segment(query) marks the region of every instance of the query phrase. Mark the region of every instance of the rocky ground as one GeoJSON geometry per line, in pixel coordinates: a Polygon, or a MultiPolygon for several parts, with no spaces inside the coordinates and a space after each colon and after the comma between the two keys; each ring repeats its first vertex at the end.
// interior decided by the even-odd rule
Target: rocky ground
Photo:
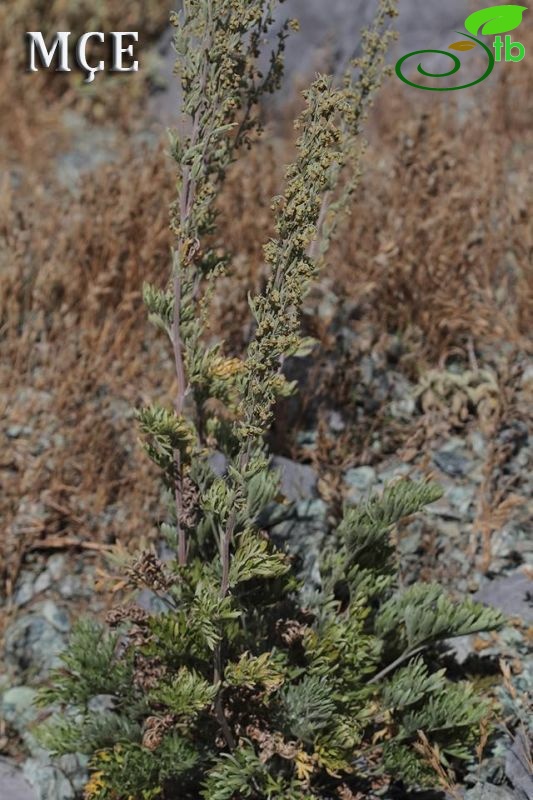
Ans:
{"type": "MultiPolygon", "coordinates": [[[[533,627],[533,443],[529,434],[533,393],[533,364],[523,352],[513,358],[513,372],[502,392],[503,354],[497,348],[473,355],[470,365],[451,361],[424,369],[417,378],[403,366],[394,335],[382,347],[379,330],[370,334],[349,321],[358,314],[326,284],[310,302],[308,312],[337,343],[310,357],[304,376],[323,359],[335,371],[336,352],[351,353],[357,366],[357,387],[351,401],[330,404],[325,390],[314,408],[301,401],[286,410],[291,443],[279,445],[279,434],[273,435],[276,468],[281,472],[282,488],[290,507],[290,519],[272,528],[272,534],[301,557],[301,572],[311,584],[319,579],[317,557],[328,526],[330,502],[358,503],[400,476],[421,477],[430,475],[445,489],[442,499],[396,534],[403,581],[438,580],[455,593],[471,595],[504,611],[510,622],[501,633],[449,642],[450,660],[486,674],[486,682],[502,707],[496,745],[458,793],[467,800],[533,800],[529,738],[533,733],[530,699],[533,685],[532,633],[533,627]],[[333,471],[324,467],[324,444],[348,439],[351,428],[372,430],[353,458],[337,459],[333,471]],[[498,677],[500,659],[511,671],[502,683],[498,677]],[[402,444],[391,448],[391,437],[402,444]]],[[[0,612],[3,617],[3,659],[0,663],[0,800],[75,800],[85,783],[86,758],[75,754],[56,761],[36,742],[31,727],[48,713],[34,706],[35,694],[65,647],[73,621],[82,613],[99,614],[110,601],[105,530],[125,526],[129,510],[111,503],[92,521],[100,535],[82,541],[70,531],[68,513],[62,528],[24,551],[21,568],[7,592],[0,592],[0,612]]],[[[360,2],[355,14],[350,0],[322,3],[309,0],[289,0],[286,10],[302,19],[301,45],[289,53],[290,76],[305,73],[321,52],[339,56],[350,51],[371,4],[360,2]]],[[[69,141],[68,147],[54,156],[54,172],[65,189],[77,195],[86,173],[119,159],[124,133],[116,126],[89,121],[79,111],[68,109],[61,120],[69,141]]],[[[29,376],[17,390],[20,407],[39,408],[39,415],[14,420],[12,413],[0,422],[5,452],[16,451],[18,460],[30,460],[64,445],[50,425],[43,430],[42,421],[55,397],[29,376]]],[[[403,5],[400,27],[404,51],[420,46],[420,35],[432,34],[431,46],[464,20],[464,4],[453,1],[446,5],[413,0],[403,5]]],[[[153,94],[148,104],[152,123],[134,132],[135,146],[156,147],[163,126],[175,113],[177,96],[169,83],[163,91],[153,94]]],[[[41,497],[24,490],[8,529],[13,541],[22,541],[28,530],[46,531],[49,509],[41,497]]],[[[152,54],[161,81],[169,76],[172,59],[165,35],[152,54]]],[[[129,406],[121,396],[107,398],[111,423],[123,418],[129,406]]],[[[302,380],[301,398],[312,397],[315,386],[302,380]]],[[[443,797],[439,791],[412,795],[420,800],[443,797]]],[[[391,788],[389,800],[405,798],[400,787],[391,788]]],[[[3,458],[0,465],[6,474],[16,468],[3,458]]],[[[128,451],[121,472],[127,471],[134,456],[128,451]]],[[[95,697],[94,707],[105,706],[106,698],[95,697]]],[[[14,401],[6,392],[5,408],[14,401]]]]}
{"type": "MultiPolygon", "coordinates": [[[[527,697],[533,683],[533,661],[530,650],[533,621],[533,541],[531,535],[533,477],[530,469],[533,449],[525,427],[517,423],[499,430],[496,441],[504,446],[506,457],[496,468],[513,482],[515,502],[506,509],[495,509],[491,526],[490,551],[485,553],[475,543],[484,531],[480,508],[486,488],[490,442],[474,424],[461,435],[438,437],[424,448],[423,458],[406,454],[347,469],[342,476],[344,500],[356,504],[400,476],[420,477],[431,473],[444,489],[444,498],[429,509],[429,513],[399,531],[398,545],[404,581],[431,577],[448,584],[451,591],[472,595],[480,601],[500,608],[510,620],[502,633],[450,642],[450,651],[459,663],[482,661],[490,674],[500,658],[512,664],[512,685],[495,690],[510,721],[522,715],[527,726],[527,697]]],[[[95,590],[96,569],[92,552],[69,553],[66,546],[59,551],[28,555],[7,609],[8,621],[4,636],[4,667],[0,678],[3,743],[9,738],[12,758],[0,760],[0,779],[9,800],[72,800],[83,785],[86,763],[84,756],[72,755],[52,764],[49,754],[35,742],[31,725],[47,713],[34,707],[36,686],[42,682],[65,646],[72,622],[82,612],[99,613],[105,602],[95,590]]],[[[292,504],[291,519],[273,527],[272,534],[301,556],[302,572],[310,583],[319,580],[317,558],[327,527],[328,507],[320,495],[318,475],[313,467],[278,455],[273,466],[281,472],[283,493],[292,504]]],[[[508,736],[503,729],[493,755],[483,763],[481,778],[491,783],[465,791],[467,800],[532,800],[533,784],[525,751],[527,740],[508,736]]],[[[366,390],[375,395],[385,391],[392,415],[405,422],[421,414],[420,393],[424,387],[409,385],[404,377],[387,370],[369,355],[366,390]]],[[[315,448],[317,431],[307,430],[299,434],[303,452],[315,448]]],[[[329,423],[333,433],[344,426],[339,413],[331,413],[329,423]]],[[[531,368],[522,374],[523,392],[531,390],[531,368]]],[[[26,430],[10,431],[11,437],[32,436],[31,426],[26,430]]],[[[106,699],[95,698],[95,707],[106,699]]]]}

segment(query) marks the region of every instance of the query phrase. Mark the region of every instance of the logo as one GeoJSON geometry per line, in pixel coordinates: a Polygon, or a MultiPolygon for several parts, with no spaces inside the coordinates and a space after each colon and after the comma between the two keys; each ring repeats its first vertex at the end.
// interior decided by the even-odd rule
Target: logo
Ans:
{"type": "Polygon", "coordinates": [[[454,65],[449,71],[440,73],[427,72],[419,62],[417,69],[422,76],[429,78],[447,78],[457,73],[461,67],[461,62],[458,56],[445,50],[418,50],[401,57],[396,64],[395,71],[400,80],[412,87],[429,91],[453,91],[470,87],[482,82],[491,74],[497,61],[518,62],[525,57],[525,48],[522,43],[515,41],[508,34],[503,40],[501,34],[507,34],[518,27],[521,23],[523,14],[527,7],[511,4],[503,4],[476,11],[465,19],[465,28],[468,33],[455,31],[466,38],[449,45],[448,49],[463,52],[471,50],[479,46],[484,50],[488,61],[487,68],[482,76],[466,84],[448,87],[420,85],[408,79],[403,72],[404,63],[412,57],[429,53],[443,55],[451,59],[454,65]],[[491,47],[475,37],[480,34],[496,36],[491,47]]]}

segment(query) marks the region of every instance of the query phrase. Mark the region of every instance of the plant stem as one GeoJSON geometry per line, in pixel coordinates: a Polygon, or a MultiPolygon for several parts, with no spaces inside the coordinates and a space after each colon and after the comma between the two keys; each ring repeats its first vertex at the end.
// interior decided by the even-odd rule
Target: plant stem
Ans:
{"type": "Polygon", "coordinates": [[[403,663],[420,652],[425,649],[426,645],[424,643],[416,648],[406,651],[390,664],[374,676],[368,683],[377,683],[387,675],[403,663]]]}

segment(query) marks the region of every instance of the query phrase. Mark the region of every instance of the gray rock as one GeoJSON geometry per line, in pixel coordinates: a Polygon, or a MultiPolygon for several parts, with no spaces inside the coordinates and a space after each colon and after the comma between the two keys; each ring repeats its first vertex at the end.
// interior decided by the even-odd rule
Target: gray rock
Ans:
{"type": "Polygon", "coordinates": [[[380,484],[385,485],[401,476],[407,476],[411,470],[411,466],[403,462],[394,460],[384,465],[380,465],[378,469],[379,473],[378,475],[380,484]]]}
{"type": "Polygon", "coordinates": [[[361,491],[368,491],[377,481],[376,471],[371,466],[363,466],[361,467],[349,469],[345,474],[345,481],[348,486],[355,488],[361,491]]]}
{"type": "Polygon", "coordinates": [[[0,757],[0,783],[1,797],[6,800],[38,800],[38,796],[35,790],[27,781],[22,770],[17,766],[13,764],[6,759],[0,757]]]}
{"type": "Polygon", "coordinates": [[[521,382],[523,387],[526,388],[533,387],[533,363],[527,365],[524,370],[522,375],[521,382]]]}
{"type": "Polygon", "coordinates": [[[88,772],[89,756],[78,753],[73,754],[66,754],[58,758],[56,762],[59,769],[67,776],[76,792],[81,793],[88,779],[88,772]]]}
{"type": "Polygon", "coordinates": [[[512,746],[509,750],[506,757],[505,768],[506,776],[513,786],[516,794],[520,797],[520,800],[533,800],[533,777],[531,769],[532,759],[531,748],[526,736],[521,730],[518,730],[512,746]]]}
{"type": "Polygon", "coordinates": [[[32,428],[27,426],[17,425],[13,425],[8,427],[6,431],[6,435],[10,438],[16,439],[22,436],[30,436],[32,433],[32,428]]]}
{"type": "Polygon", "coordinates": [[[285,548],[298,558],[301,564],[299,575],[305,582],[307,588],[312,589],[320,585],[321,581],[319,566],[322,546],[326,530],[326,515],[327,507],[321,499],[296,503],[292,517],[274,526],[271,531],[272,538],[278,547],[285,548]]]}
{"type": "Polygon", "coordinates": [[[307,431],[301,431],[297,433],[296,439],[298,444],[304,447],[316,447],[317,432],[313,430],[309,430],[307,431]]]}
{"type": "Polygon", "coordinates": [[[149,589],[142,589],[136,596],[136,603],[139,607],[148,612],[154,614],[169,612],[169,607],[165,604],[164,600],[149,589]]]}
{"type": "Polygon", "coordinates": [[[472,462],[460,452],[456,450],[448,450],[443,448],[433,455],[433,461],[441,470],[452,477],[461,477],[468,474],[472,466],[472,462]]]}
{"type": "Polygon", "coordinates": [[[64,572],[66,561],[64,555],[60,554],[54,554],[48,559],[47,566],[47,571],[50,575],[53,582],[59,581],[64,572]]]}
{"type": "Polygon", "coordinates": [[[225,456],[222,452],[216,451],[209,457],[209,462],[210,466],[218,477],[221,477],[225,473],[227,466],[227,460],[225,456]]]}
{"type": "Polygon", "coordinates": [[[89,125],[83,116],[73,111],[68,111],[62,116],[65,127],[71,135],[71,146],[69,150],[60,154],[56,160],[56,174],[63,185],[69,188],[76,188],[79,177],[103,164],[115,162],[119,151],[116,132],[104,126],[89,125]]]}
{"type": "Polygon", "coordinates": [[[474,596],[477,601],[497,608],[509,617],[518,616],[527,624],[533,624],[533,580],[524,573],[518,570],[511,574],[493,579],[485,584],[474,596]]]}
{"type": "Polygon", "coordinates": [[[446,491],[446,496],[450,503],[458,512],[461,519],[467,519],[469,510],[474,504],[476,492],[476,487],[471,485],[461,486],[463,485],[455,485],[446,491]]]}
{"type": "Polygon", "coordinates": [[[17,686],[9,689],[3,693],[0,702],[0,709],[5,720],[12,725],[12,727],[20,733],[23,733],[27,726],[36,719],[39,712],[34,703],[37,695],[36,690],[28,686],[17,686]]]}
{"type": "Polygon", "coordinates": [[[101,694],[93,697],[89,700],[88,707],[89,711],[96,713],[101,713],[113,710],[116,705],[116,700],[113,695],[101,694]]]}
{"type": "Polygon", "coordinates": [[[465,793],[465,800],[518,800],[516,794],[511,790],[502,786],[497,786],[486,783],[479,784],[465,793]]]}
{"type": "Polygon", "coordinates": [[[272,461],[272,468],[279,470],[280,476],[280,487],[283,494],[290,502],[298,502],[316,497],[317,476],[314,470],[311,466],[299,463],[280,456],[275,456],[272,461]]]}
{"type": "Polygon", "coordinates": [[[358,503],[369,495],[370,491],[377,483],[377,475],[375,470],[369,466],[364,466],[350,469],[344,474],[344,481],[347,487],[346,500],[350,503],[358,503]]]}
{"type": "Polygon", "coordinates": [[[82,578],[78,575],[67,574],[60,582],[58,586],[58,590],[62,598],[69,599],[82,596],[87,593],[85,587],[84,589],[82,578]]]}
{"type": "Polygon", "coordinates": [[[27,604],[33,598],[34,592],[34,574],[26,570],[20,574],[14,596],[14,606],[21,607],[27,604]]]}
{"type": "Polygon", "coordinates": [[[454,657],[458,664],[462,665],[471,656],[474,651],[471,635],[465,635],[463,636],[459,636],[452,639],[446,640],[445,644],[454,657]]]}
{"type": "Polygon", "coordinates": [[[51,587],[52,579],[50,574],[47,569],[38,576],[34,583],[33,589],[34,595],[40,594],[48,590],[51,587]]]}
{"type": "Polygon", "coordinates": [[[46,600],[40,608],[42,615],[54,628],[60,632],[65,633],[69,632],[70,626],[68,616],[65,610],[60,608],[51,600],[46,600]]]}
{"type": "Polygon", "coordinates": [[[7,665],[13,668],[20,673],[43,674],[59,663],[59,653],[64,649],[66,642],[66,634],[70,628],[66,613],[55,605],[56,604],[49,600],[44,603],[35,606],[30,613],[21,616],[8,627],[5,634],[5,658],[7,665]]]}
{"type": "Polygon", "coordinates": [[[470,444],[474,454],[481,458],[485,458],[486,452],[487,442],[485,436],[479,431],[473,431],[470,435],[470,444]]]}
{"type": "Polygon", "coordinates": [[[35,758],[30,758],[24,763],[23,773],[30,785],[35,788],[37,800],[74,800],[75,796],[75,790],[69,778],[58,768],[49,764],[44,763],[40,760],[35,758]]]}
{"type": "Polygon", "coordinates": [[[402,398],[396,399],[391,402],[389,406],[389,409],[391,416],[397,419],[408,419],[412,417],[416,409],[416,402],[413,396],[409,394],[405,394],[402,398]]]}
{"type": "Polygon", "coordinates": [[[329,416],[329,429],[335,433],[340,433],[344,431],[346,426],[343,419],[341,415],[338,411],[332,411],[329,416]]]}
{"type": "Polygon", "coordinates": [[[502,444],[511,447],[513,453],[517,453],[528,443],[528,426],[520,420],[514,420],[511,424],[501,430],[498,435],[497,439],[502,444]]]}

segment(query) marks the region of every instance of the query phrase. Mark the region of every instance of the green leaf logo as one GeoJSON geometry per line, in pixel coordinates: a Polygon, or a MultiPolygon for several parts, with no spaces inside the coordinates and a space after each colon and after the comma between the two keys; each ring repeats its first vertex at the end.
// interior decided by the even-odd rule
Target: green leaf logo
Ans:
{"type": "Polygon", "coordinates": [[[508,32],[513,30],[521,24],[523,13],[528,7],[511,4],[506,4],[494,6],[477,11],[470,15],[465,22],[465,27],[468,32],[474,35],[480,34],[489,35],[494,35],[508,32]]]}

